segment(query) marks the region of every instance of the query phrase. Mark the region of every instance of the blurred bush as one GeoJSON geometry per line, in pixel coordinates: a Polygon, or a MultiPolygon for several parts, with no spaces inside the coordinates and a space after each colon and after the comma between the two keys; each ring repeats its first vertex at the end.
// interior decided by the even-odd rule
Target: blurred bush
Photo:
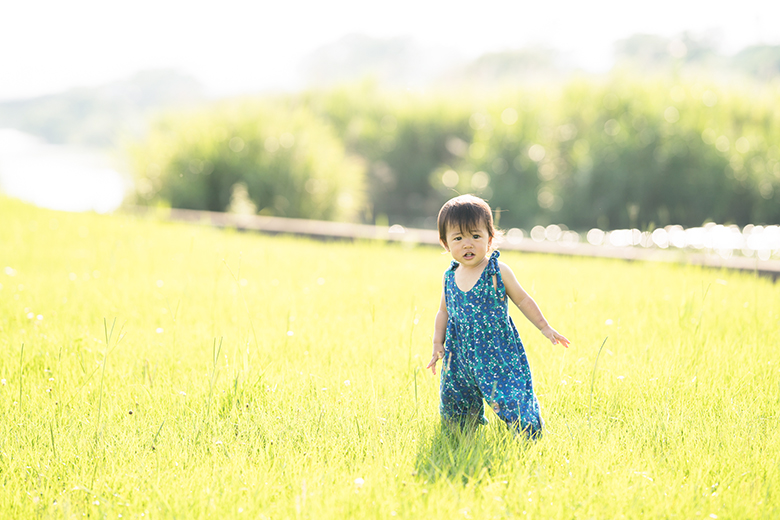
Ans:
{"type": "Polygon", "coordinates": [[[261,103],[217,107],[201,114],[173,115],[160,122],[144,144],[136,149],[142,201],[167,200],[174,206],[225,210],[239,182],[261,213],[316,218],[359,218],[368,222],[433,227],[440,204],[456,194],[470,192],[486,197],[499,212],[502,227],[560,223],[575,229],[638,227],[644,229],[671,224],[696,227],[707,221],[741,224],[780,223],[780,90],[777,85],[748,84],[724,88],[695,82],[663,80],[637,82],[616,75],[604,81],[578,79],[559,86],[480,92],[389,93],[367,83],[286,96],[261,103]],[[354,202],[347,212],[338,200],[354,202]]]}
{"type": "Polygon", "coordinates": [[[180,208],[225,211],[241,202],[246,209],[248,203],[261,214],[288,217],[333,220],[355,220],[364,203],[364,166],[357,158],[348,157],[341,142],[330,127],[305,108],[279,109],[269,103],[243,101],[217,105],[198,112],[170,114],[158,120],[144,141],[133,146],[131,152],[137,179],[136,202],[140,204],[164,204],[180,208]]]}
{"type": "Polygon", "coordinates": [[[435,226],[435,217],[443,201],[454,194],[432,177],[441,169],[458,164],[472,137],[472,131],[469,125],[470,109],[467,99],[449,98],[401,93],[382,93],[371,82],[358,85],[338,88],[323,92],[308,92],[295,101],[304,104],[333,127],[350,153],[362,156],[368,165],[366,182],[368,198],[367,217],[370,222],[387,222],[422,227],[435,226]]]}

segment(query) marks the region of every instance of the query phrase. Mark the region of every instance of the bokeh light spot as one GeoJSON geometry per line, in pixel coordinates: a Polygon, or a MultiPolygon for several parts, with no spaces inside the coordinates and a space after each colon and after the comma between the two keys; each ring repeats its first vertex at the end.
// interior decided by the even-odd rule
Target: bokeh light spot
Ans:
{"type": "Polygon", "coordinates": [[[448,152],[455,156],[460,157],[464,157],[468,150],[468,143],[461,139],[455,136],[451,136],[446,140],[445,146],[448,152]]]}
{"type": "Polygon", "coordinates": [[[469,122],[470,126],[475,130],[479,130],[485,126],[487,122],[487,118],[486,115],[479,112],[476,112],[471,115],[469,122]]]}
{"type": "Polygon", "coordinates": [[[605,108],[609,110],[613,110],[617,108],[619,104],[619,97],[615,94],[610,92],[605,95],[603,99],[603,104],[605,108]]]}
{"type": "Polygon", "coordinates": [[[446,171],[442,175],[442,184],[448,188],[453,188],[458,185],[459,180],[459,176],[457,172],[451,169],[446,171]]]}
{"type": "Polygon", "coordinates": [[[621,127],[620,123],[614,119],[610,119],[605,122],[604,129],[605,133],[613,137],[619,134],[621,127]]]}
{"type": "Polygon", "coordinates": [[[533,227],[530,234],[532,239],[537,242],[545,241],[545,227],[536,225],[538,226],[533,227]]]}
{"type": "Polygon", "coordinates": [[[500,175],[508,171],[508,164],[505,159],[501,157],[496,157],[498,158],[494,159],[491,165],[492,169],[496,174],[500,175]]]}
{"type": "Polygon", "coordinates": [[[709,145],[714,144],[717,138],[717,134],[714,130],[710,128],[706,128],[702,133],[702,138],[703,142],[709,145]]]}
{"type": "Polygon", "coordinates": [[[575,124],[570,123],[568,124],[561,125],[556,128],[556,133],[559,141],[563,142],[568,141],[576,137],[577,133],[577,128],[575,124]]]}
{"type": "Polygon", "coordinates": [[[658,228],[653,231],[652,236],[653,243],[655,243],[658,247],[663,248],[668,248],[669,244],[669,240],[668,235],[665,229],[661,228],[658,228]]]}
{"type": "Polygon", "coordinates": [[[672,106],[670,106],[665,109],[664,114],[664,118],[667,122],[672,123],[676,123],[679,119],[680,115],[678,109],[672,106]]]}
{"type": "Polygon", "coordinates": [[[561,236],[563,232],[561,226],[554,224],[550,224],[545,229],[545,238],[550,241],[557,241],[561,236]]]}
{"type": "Polygon", "coordinates": [[[507,125],[512,125],[517,122],[518,118],[518,112],[513,108],[509,107],[504,110],[501,115],[501,121],[507,125]]]}
{"type": "Polygon", "coordinates": [[[604,239],[605,235],[604,231],[598,228],[594,228],[589,230],[586,236],[588,242],[593,245],[601,245],[604,239]]]}
{"type": "Polygon", "coordinates": [[[476,190],[483,190],[488,186],[490,179],[489,175],[483,171],[479,171],[474,173],[471,179],[471,183],[472,187],[476,190]]]}
{"type": "Polygon", "coordinates": [[[511,244],[517,244],[521,243],[524,238],[524,233],[521,229],[517,228],[511,228],[507,233],[506,238],[507,236],[507,241],[511,244]]]}
{"type": "Polygon", "coordinates": [[[529,158],[536,162],[541,161],[545,156],[545,148],[538,144],[534,144],[529,148],[528,152],[529,158]]]}
{"type": "Polygon", "coordinates": [[[540,207],[546,209],[551,209],[555,202],[555,196],[550,190],[546,189],[542,189],[539,193],[537,197],[537,201],[540,207]]]}
{"type": "Polygon", "coordinates": [[[284,148],[290,149],[295,143],[295,139],[294,135],[288,132],[280,134],[279,140],[279,144],[284,148]]]}
{"type": "Polygon", "coordinates": [[[232,137],[229,142],[229,146],[232,151],[237,153],[242,151],[245,146],[244,140],[239,137],[232,137]]]}

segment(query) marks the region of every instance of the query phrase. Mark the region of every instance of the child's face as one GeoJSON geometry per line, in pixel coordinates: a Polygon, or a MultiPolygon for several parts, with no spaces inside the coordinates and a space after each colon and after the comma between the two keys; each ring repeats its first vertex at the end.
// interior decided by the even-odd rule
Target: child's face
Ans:
{"type": "Polygon", "coordinates": [[[480,265],[485,259],[491,246],[492,240],[488,233],[487,228],[484,224],[480,224],[476,229],[467,230],[448,226],[446,235],[447,241],[445,247],[451,254],[454,260],[465,266],[471,267],[480,265]]]}

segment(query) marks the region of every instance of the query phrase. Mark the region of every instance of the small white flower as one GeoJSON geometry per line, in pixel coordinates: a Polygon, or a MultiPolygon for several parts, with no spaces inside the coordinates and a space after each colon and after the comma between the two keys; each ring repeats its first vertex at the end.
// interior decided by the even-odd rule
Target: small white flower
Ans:
{"type": "Polygon", "coordinates": [[[2,379],[0,379],[0,384],[5,385],[7,384],[7,380],[4,378],[2,379]]]}
{"type": "Polygon", "coordinates": [[[291,331],[287,331],[287,336],[293,336],[294,334],[294,332],[290,330],[291,331]]]}
{"type": "Polygon", "coordinates": [[[365,482],[363,478],[362,478],[359,477],[354,480],[354,483],[357,488],[361,488],[364,484],[365,482]]]}
{"type": "Polygon", "coordinates": [[[351,382],[350,384],[350,380],[345,380],[344,383],[345,386],[350,386],[351,382]]]}
{"type": "Polygon", "coordinates": [[[160,334],[164,332],[164,329],[162,328],[157,328],[156,331],[156,333],[160,334]]]}
{"type": "Polygon", "coordinates": [[[605,325],[610,326],[613,324],[613,320],[612,319],[608,319],[605,321],[605,325]]]}

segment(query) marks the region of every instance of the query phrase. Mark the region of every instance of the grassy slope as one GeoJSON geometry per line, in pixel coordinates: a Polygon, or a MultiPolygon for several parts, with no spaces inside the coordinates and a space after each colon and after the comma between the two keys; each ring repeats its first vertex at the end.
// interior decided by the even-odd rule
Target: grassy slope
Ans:
{"type": "Polygon", "coordinates": [[[424,372],[443,271],[450,260],[434,249],[365,243],[329,243],[245,234],[120,216],[56,213],[0,198],[0,417],[0,517],[174,518],[239,517],[379,518],[599,517],[774,518],[780,514],[780,438],[778,418],[780,368],[774,343],[780,335],[780,292],[771,281],[744,274],[679,266],[505,253],[503,257],[555,326],[574,342],[569,351],[550,346],[517,312],[513,312],[528,352],[547,424],[546,437],[534,444],[512,441],[495,418],[474,437],[454,440],[438,432],[437,379],[424,372]],[[116,325],[107,351],[104,322],[110,331],[115,317],[116,325]],[[606,336],[606,342],[592,380],[597,353],[606,336]]]}

